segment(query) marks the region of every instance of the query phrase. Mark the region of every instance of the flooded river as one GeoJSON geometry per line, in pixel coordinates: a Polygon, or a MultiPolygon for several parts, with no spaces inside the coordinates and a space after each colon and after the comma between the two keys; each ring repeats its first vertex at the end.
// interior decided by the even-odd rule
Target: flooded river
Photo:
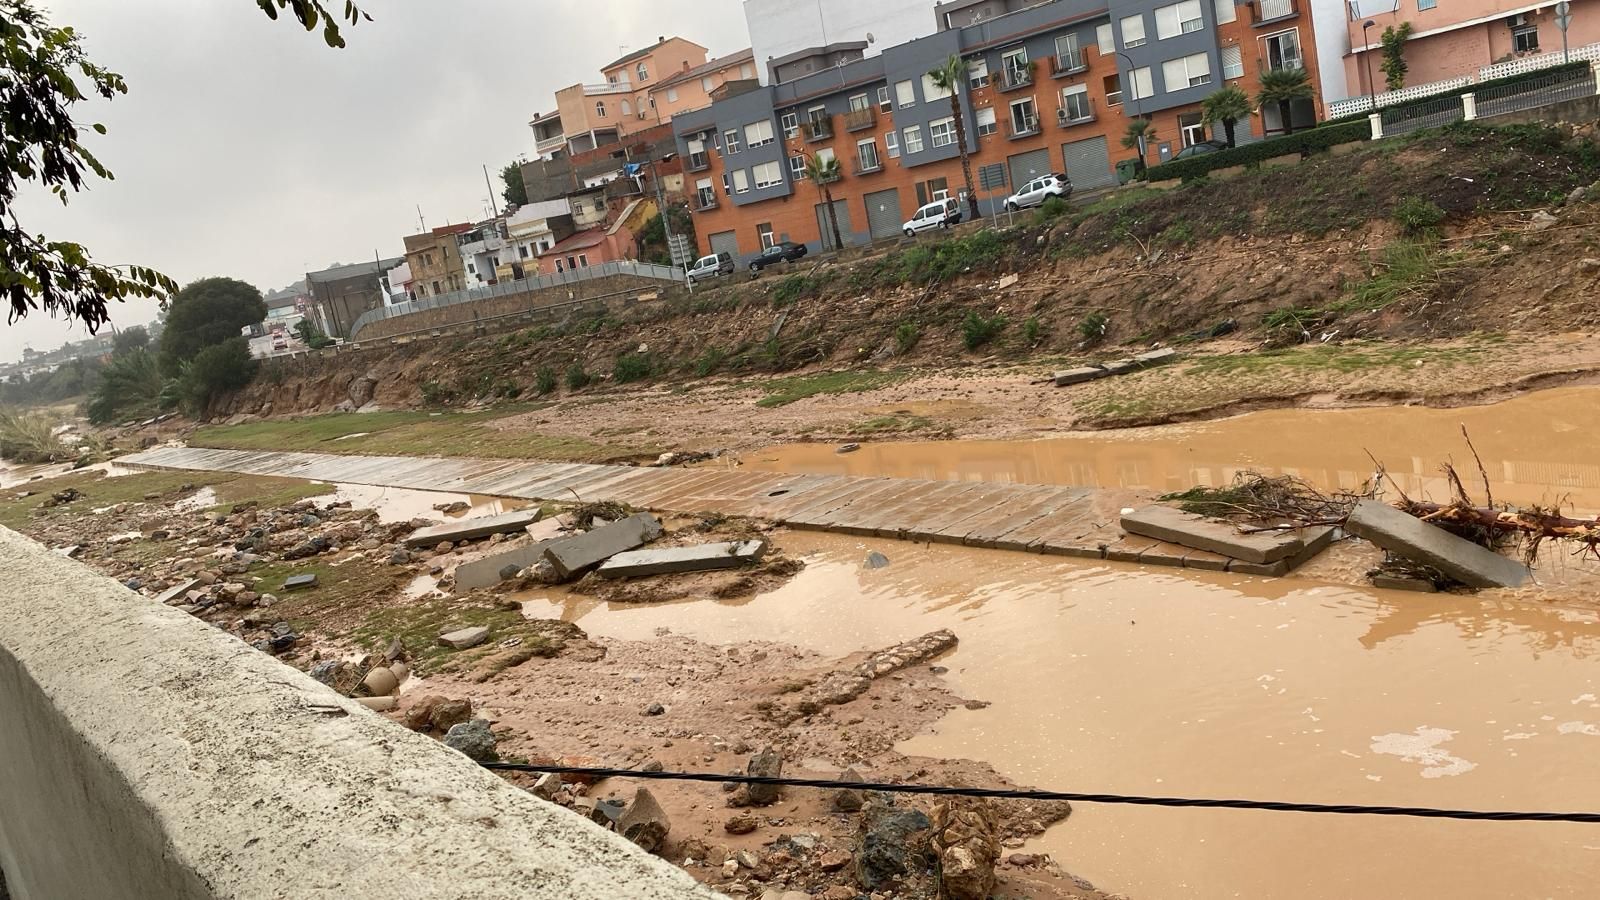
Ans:
{"type": "MultiPolygon", "coordinates": [[[[805,554],[809,566],[789,585],[751,600],[624,607],[536,595],[528,614],[568,618],[595,634],[647,640],[660,625],[712,642],[757,639],[796,643],[833,655],[874,648],[946,626],[961,637],[947,676],[961,695],[993,702],[987,710],[956,711],[901,749],[907,753],[986,760],[1020,783],[1061,790],[1514,810],[1600,810],[1600,779],[1593,774],[1600,745],[1600,614],[1482,597],[1428,597],[1295,581],[1157,571],[1007,553],[795,533],[783,537],[786,552],[805,554]],[[890,567],[869,572],[860,563],[869,548],[890,556],[890,567]]],[[[1102,888],[1144,898],[1590,897],[1600,865],[1600,826],[1501,824],[1216,810],[1174,810],[1080,804],[1071,819],[1035,845],[1102,888]]]]}
{"type": "Polygon", "coordinates": [[[832,444],[794,444],[742,454],[744,468],[767,471],[896,476],[924,479],[1037,483],[1179,491],[1197,485],[1223,485],[1242,469],[1292,474],[1325,489],[1354,489],[1371,477],[1374,467],[1368,452],[1381,461],[1411,497],[1447,499],[1450,493],[1438,466],[1451,459],[1480,502],[1483,485],[1460,431],[1465,424],[1486,466],[1495,499],[1523,504],[1558,502],[1586,513],[1600,512],[1600,453],[1593,440],[1600,432],[1600,387],[1577,387],[1540,392],[1490,406],[1440,410],[1408,407],[1341,410],[1275,410],[1204,423],[1023,441],[966,441],[864,444],[856,453],[837,455],[832,444]]]}

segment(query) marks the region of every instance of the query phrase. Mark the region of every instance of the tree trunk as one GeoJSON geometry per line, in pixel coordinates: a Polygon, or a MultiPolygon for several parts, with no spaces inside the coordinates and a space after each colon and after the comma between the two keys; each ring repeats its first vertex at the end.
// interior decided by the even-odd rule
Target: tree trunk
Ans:
{"type": "Polygon", "coordinates": [[[966,134],[966,129],[963,110],[961,109],[959,84],[952,85],[951,101],[957,141],[961,159],[964,182],[968,200],[969,218],[974,221],[978,219],[979,213],[966,134]]]}
{"type": "Polygon", "coordinates": [[[1227,146],[1231,148],[1235,147],[1235,133],[1236,121],[1231,118],[1225,118],[1222,123],[1224,128],[1227,146]]]}
{"type": "Polygon", "coordinates": [[[823,190],[827,215],[835,245],[835,252],[841,251],[844,247],[836,216],[831,190],[824,185],[823,190]]]}
{"type": "Polygon", "coordinates": [[[1279,100],[1278,105],[1285,135],[1293,134],[1291,106],[1291,102],[1287,100],[1279,100]]]}

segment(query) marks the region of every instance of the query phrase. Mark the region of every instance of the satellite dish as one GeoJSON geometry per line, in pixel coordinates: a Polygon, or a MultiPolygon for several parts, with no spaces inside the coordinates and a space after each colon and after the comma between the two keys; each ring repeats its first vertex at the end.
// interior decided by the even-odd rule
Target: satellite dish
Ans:
{"type": "Polygon", "coordinates": [[[869,45],[875,43],[875,38],[872,33],[868,32],[866,35],[866,40],[869,45]]]}

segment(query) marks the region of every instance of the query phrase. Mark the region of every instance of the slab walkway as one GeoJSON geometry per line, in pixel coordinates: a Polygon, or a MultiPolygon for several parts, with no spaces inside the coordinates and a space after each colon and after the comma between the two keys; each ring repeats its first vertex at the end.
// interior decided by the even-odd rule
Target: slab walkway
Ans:
{"type": "Polygon", "coordinates": [[[767,519],[798,528],[904,540],[927,541],[1097,559],[1221,570],[1229,565],[1228,557],[1123,533],[1117,522],[1122,496],[1086,488],[1001,483],[932,481],[899,478],[765,473],[712,468],[683,469],[455,458],[395,457],[163,447],[117,459],[124,466],[222,472],[546,501],[614,501],[641,509],[687,513],[708,512],[767,519]]]}

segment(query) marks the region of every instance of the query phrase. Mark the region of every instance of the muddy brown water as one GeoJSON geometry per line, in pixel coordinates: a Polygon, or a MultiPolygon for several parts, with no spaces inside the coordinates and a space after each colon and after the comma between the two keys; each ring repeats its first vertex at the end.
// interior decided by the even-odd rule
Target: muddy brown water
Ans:
{"type": "MultiPolygon", "coordinates": [[[[1495,501],[1562,506],[1585,513],[1600,511],[1600,452],[1594,441],[1600,433],[1600,387],[1577,387],[1539,392],[1489,406],[1441,410],[1412,407],[1265,411],[1213,422],[1112,432],[1082,433],[1040,440],[864,443],[858,452],[838,455],[833,444],[790,444],[742,454],[743,467],[763,471],[892,476],[937,480],[988,481],[1130,488],[1166,492],[1226,483],[1246,469],[1295,475],[1323,489],[1355,489],[1372,476],[1374,455],[1411,497],[1447,500],[1450,492],[1439,466],[1452,460],[1476,499],[1483,501],[1482,481],[1460,430],[1465,424],[1485,465],[1495,501]]],[[[726,458],[710,465],[730,465],[726,458]]]]}
{"type": "MultiPolygon", "coordinates": [[[[624,607],[543,591],[525,596],[528,615],[565,618],[598,635],[647,640],[659,626],[713,642],[773,640],[838,655],[878,647],[945,626],[959,634],[960,647],[941,662],[959,693],[994,704],[980,711],[958,710],[900,748],[907,753],[986,760],[1018,782],[1059,790],[1488,809],[1600,811],[1600,779],[1592,774],[1600,739],[1600,616],[1595,610],[1526,603],[1491,595],[1429,597],[1292,580],[1171,572],[970,549],[793,533],[781,538],[786,552],[804,554],[809,566],[788,585],[750,600],[624,607]],[[890,567],[869,572],[861,560],[873,548],[890,557],[890,567]]],[[[1034,843],[1074,873],[1132,897],[1590,897],[1600,864],[1600,828],[1585,825],[1505,824],[1216,810],[1158,809],[1079,804],[1071,819],[1034,843]]]]}

